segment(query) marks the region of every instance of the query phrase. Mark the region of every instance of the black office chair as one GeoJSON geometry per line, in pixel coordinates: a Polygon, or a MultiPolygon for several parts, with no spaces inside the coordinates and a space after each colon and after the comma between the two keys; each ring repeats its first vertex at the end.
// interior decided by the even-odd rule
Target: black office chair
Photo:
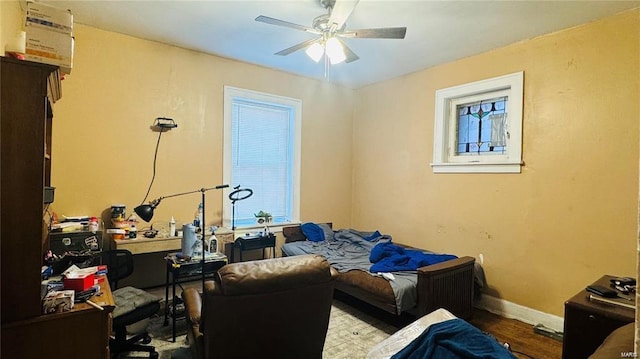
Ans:
{"type": "Polygon", "coordinates": [[[110,340],[109,347],[113,359],[123,352],[141,351],[150,353],[149,358],[157,359],[159,355],[153,346],[145,345],[151,343],[151,338],[147,332],[141,333],[127,339],[127,333],[126,326],[134,324],[157,314],[160,308],[160,298],[142,290],[129,286],[117,289],[118,281],[130,275],[133,271],[133,258],[130,251],[121,249],[101,252],[102,263],[107,265],[107,276],[113,291],[115,306],[112,324],[114,335],[110,340]],[[144,344],[137,344],[140,340],[144,344]]]}

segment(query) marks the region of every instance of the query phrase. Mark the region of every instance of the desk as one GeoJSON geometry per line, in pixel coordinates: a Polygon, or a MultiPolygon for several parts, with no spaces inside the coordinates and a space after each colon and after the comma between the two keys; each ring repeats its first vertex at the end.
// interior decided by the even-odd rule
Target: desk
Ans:
{"type": "MultiPolygon", "coordinates": [[[[240,237],[235,240],[233,248],[239,248],[240,261],[243,261],[242,255],[243,251],[259,249],[262,249],[262,258],[265,259],[265,248],[272,248],[272,258],[275,258],[275,254],[276,238],[273,233],[269,233],[265,235],[255,238],[246,239],[242,237],[240,237]]],[[[231,262],[234,263],[234,254],[235,250],[232,250],[231,255],[231,262]]]]}
{"type": "MultiPolygon", "coordinates": [[[[135,271],[128,277],[122,280],[122,286],[131,286],[143,289],[165,286],[165,267],[164,258],[168,252],[181,252],[181,237],[168,237],[158,236],[154,238],[145,238],[140,235],[135,239],[111,240],[111,249],[125,249],[130,251],[134,256],[134,265],[135,271]]],[[[232,231],[226,228],[219,228],[215,233],[219,243],[220,251],[230,257],[230,249],[232,248],[234,236],[232,231]]],[[[159,231],[160,236],[164,231],[159,231]]]]}
{"type": "Polygon", "coordinates": [[[33,318],[2,325],[2,357],[11,358],[69,358],[73,359],[98,358],[110,359],[109,340],[111,333],[111,317],[115,304],[106,276],[104,281],[100,283],[100,295],[94,295],[90,300],[104,308],[104,310],[100,310],[86,303],[77,303],[71,311],[41,315],[33,318]]]}
{"type": "MultiPolygon", "coordinates": [[[[176,257],[176,253],[170,253],[165,257],[166,265],[165,300],[165,315],[164,326],[168,325],[168,319],[169,313],[171,310],[172,323],[172,337],[174,343],[176,336],[176,306],[177,302],[176,291],[176,285],[190,280],[192,281],[202,277],[202,264],[201,260],[180,260],[176,257]],[[168,300],[170,279],[169,279],[171,273],[172,299],[172,304],[171,309],[168,304],[168,300]]],[[[227,257],[223,254],[219,254],[219,256],[213,259],[205,259],[204,270],[205,276],[211,277],[219,269],[227,263],[227,257]]]]}

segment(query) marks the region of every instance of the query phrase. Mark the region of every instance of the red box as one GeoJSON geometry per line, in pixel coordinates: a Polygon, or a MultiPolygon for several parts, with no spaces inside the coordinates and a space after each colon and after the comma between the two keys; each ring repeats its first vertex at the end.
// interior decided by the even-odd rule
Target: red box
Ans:
{"type": "Polygon", "coordinates": [[[65,289],[71,289],[77,291],[84,291],[90,288],[94,285],[95,277],[95,273],[84,274],[80,274],[72,272],[64,278],[63,282],[65,289]]]}

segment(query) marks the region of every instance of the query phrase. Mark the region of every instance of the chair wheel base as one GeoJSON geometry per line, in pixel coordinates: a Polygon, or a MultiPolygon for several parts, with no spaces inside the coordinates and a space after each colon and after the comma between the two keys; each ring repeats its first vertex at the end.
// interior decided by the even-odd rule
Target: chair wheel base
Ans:
{"type": "Polygon", "coordinates": [[[150,336],[148,335],[144,336],[141,341],[143,344],[147,344],[151,343],[151,339],[152,340],[150,336]]]}

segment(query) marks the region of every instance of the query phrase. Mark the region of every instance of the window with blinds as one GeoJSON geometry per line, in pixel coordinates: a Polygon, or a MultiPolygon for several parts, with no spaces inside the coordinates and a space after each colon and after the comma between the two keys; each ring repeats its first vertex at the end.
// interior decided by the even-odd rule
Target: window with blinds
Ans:
{"type": "Polygon", "coordinates": [[[251,197],[235,203],[235,210],[226,205],[223,211],[223,219],[226,225],[230,227],[234,218],[236,227],[250,227],[258,225],[254,214],[263,211],[272,214],[272,225],[284,224],[298,221],[299,185],[299,170],[301,101],[293,99],[229,87],[225,87],[225,153],[224,178],[233,187],[249,188],[254,192],[251,197]]]}

